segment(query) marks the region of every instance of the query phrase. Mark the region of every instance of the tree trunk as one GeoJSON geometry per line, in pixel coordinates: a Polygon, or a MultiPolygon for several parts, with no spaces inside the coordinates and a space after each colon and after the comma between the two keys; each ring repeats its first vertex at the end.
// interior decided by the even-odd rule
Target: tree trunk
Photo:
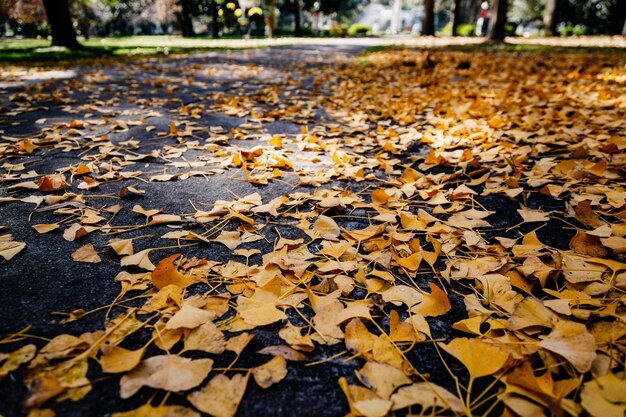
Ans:
{"type": "Polygon", "coordinates": [[[52,36],[52,46],[63,46],[72,49],[79,49],[82,47],[77,40],[76,32],[74,30],[69,8],[68,0],[43,0],[43,2],[48,22],[51,28],[52,36]]]}
{"type": "Polygon", "coordinates": [[[556,18],[557,6],[558,0],[546,0],[546,2],[543,17],[543,23],[545,28],[549,35],[554,36],[556,33],[556,29],[557,23],[556,18]]]}
{"type": "Polygon", "coordinates": [[[500,42],[504,41],[506,33],[505,29],[507,21],[508,0],[496,0],[495,7],[493,14],[492,19],[489,30],[488,39],[494,41],[500,42]]]}
{"type": "Polygon", "coordinates": [[[269,0],[269,12],[267,18],[266,16],[265,22],[267,29],[267,35],[270,39],[274,37],[275,14],[275,6],[276,0],[269,0]]]}
{"type": "Polygon", "coordinates": [[[301,21],[300,10],[301,6],[300,5],[300,0],[292,0],[293,2],[294,24],[294,35],[297,37],[301,37],[302,35],[301,21]]]}
{"type": "Polygon", "coordinates": [[[461,23],[461,15],[462,11],[461,6],[462,0],[454,0],[454,9],[452,25],[452,36],[457,36],[457,34],[458,28],[461,23]]]}
{"type": "Polygon", "coordinates": [[[195,36],[192,19],[192,8],[193,10],[192,0],[180,0],[179,5],[180,3],[181,10],[178,14],[178,19],[180,24],[183,37],[191,37],[195,36]]]}
{"type": "Polygon", "coordinates": [[[211,11],[212,23],[212,38],[215,39],[219,38],[219,14],[217,4],[217,0],[211,0],[210,7],[211,11]]]}
{"type": "Polygon", "coordinates": [[[434,17],[434,6],[435,0],[424,0],[424,12],[423,23],[422,34],[428,36],[435,36],[434,17]]]}

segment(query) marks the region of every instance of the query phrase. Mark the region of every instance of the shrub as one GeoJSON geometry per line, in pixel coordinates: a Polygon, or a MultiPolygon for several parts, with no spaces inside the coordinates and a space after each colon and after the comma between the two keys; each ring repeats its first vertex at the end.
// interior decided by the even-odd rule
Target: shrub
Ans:
{"type": "Polygon", "coordinates": [[[340,25],[336,24],[335,24],[330,27],[329,31],[329,35],[333,37],[345,37],[347,34],[348,30],[348,26],[345,24],[340,25]]]}
{"type": "Polygon", "coordinates": [[[372,28],[368,25],[358,24],[352,24],[347,31],[348,35],[353,36],[362,36],[366,35],[371,32],[372,28]]]}
{"type": "Polygon", "coordinates": [[[457,35],[462,36],[473,36],[475,33],[475,25],[471,24],[462,24],[457,27],[457,35]]]}

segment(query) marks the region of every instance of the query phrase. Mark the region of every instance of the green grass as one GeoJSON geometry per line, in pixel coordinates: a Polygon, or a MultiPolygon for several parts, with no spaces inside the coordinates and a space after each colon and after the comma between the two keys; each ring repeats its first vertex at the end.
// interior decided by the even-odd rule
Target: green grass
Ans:
{"type": "Polygon", "coordinates": [[[80,41],[84,48],[80,50],[70,50],[66,48],[50,46],[50,40],[30,39],[0,40],[0,62],[39,62],[95,58],[177,54],[216,50],[250,48],[266,46],[275,41],[263,39],[221,39],[215,40],[207,38],[184,38],[172,36],[135,36],[131,37],[109,38],[94,38],[80,41]]]}

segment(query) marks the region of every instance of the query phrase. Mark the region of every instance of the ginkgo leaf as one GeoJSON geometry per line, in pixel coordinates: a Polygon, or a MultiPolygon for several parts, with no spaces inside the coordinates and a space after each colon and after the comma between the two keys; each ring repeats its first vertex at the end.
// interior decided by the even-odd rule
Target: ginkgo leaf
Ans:
{"type": "Polygon", "coordinates": [[[250,324],[257,326],[264,326],[287,318],[284,312],[276,308],[275,302],[271,301],[265,301],[248,298],[241,296],[237,300],[237,310],[243,320],[250,324]]]}
{"type": "Polygon", "coordinates": [[[420,315],[427,317],[441,316],[451,310],[451,305],[446,293],[435,284],[431,282],[429,286],[431,290],[431,294],[424,293],[419,303],[411,308],[411,312],[420,315]]]}
{"type": "Polygon", "coordinates": [[[464,411],[464,407],[463,403],[459,398],[440,386],[430,382],[418,382],[408,386],[400,388],[396,393],[391,396],[392,408],[394,411],[406,408],[415,405],[420,405],[425,410],[433,410],[437,409],[450,410],[456,413],[460,413],[464,411]]]}
{"type": "Polygon", "coordinates": [[[313,225],[312,232],[314,236],[320,238],[328,240],[337,240],[340,233],[340,229],[336,222],[331,218],[327,216],[320,215],[314,223],[313,225]]]}
{"type": "Polygon", "coordinates": [[[223,333],[212,321],[208,321],[203,324],[193,329],[186,334],[184,338],[184,351],[196,350],[203,351],[208,353],[219,354],[223,352],[226,348],[226,341],[223,333]]]}
{"type": "Polygon", "coordinates": [[[232,250],[236,249],[242,243],[241,238],[241,234],[237,231],[222,231],[218,237],[214,239],[217,242],[224,244],[228,249],[232,250]]]}
{"type": "Polygon", "coordinates": [[[132,255],[126,256],[122,258],[120,262],[121,266],[138,266],[146,270],[151,271],[155,269],[155,267],[152,263],[149,258],[149,254],[154,249],[146,249],[132,255]]]}
{"type": "Polygon", "coordinates": [[[60,227],[61,226],[57,223],[53,223],[49,224],[36,224],[32,226],[38,233],[44,234],[54,230],[60,227]]]}
{"type": "MultiPolygon", "coordinates": [[[[165,328],[169,330],[171,329],[186,328],[192,329],[200,326],[211,320],[213,318],[213,314],[200,308],[195,307],[188,303],[185,303],[179,311],[171,318],[168,321],[165,328]]],[[[157,268],[153,273],[153,283],[154,281],[154,272],[158,270],[159,266],[157,264],[157,268]]]]}
{"type": "Polygon", "coordinates": [[[0,354],[0,382],[5,377],[11,372],[17,369],[21,364],[29,362],[30,360],[34,358],[37,351],[37,347],[32,344],[28,344],[8,354],[0,354]]]}
{"type": "Polygon", "coordinates": [[[540,210],[537,210],[526,208],[516,210],[522,218],[524,222],[543,222],[549,220],[549,216],[545,213],[540,210]]]}
{"type": "Polygon", "coordinates": [[[139,364],[145,352],[146,347],[135,350],[129,350],[115,345],[111,350],[101,356],[100,363],[103,372],[110,373],[118,373],[130,371],[139,364]]]}
{"type": "Polygon", "coordinates": [[[236,374],[230,379],[226,375],[220,374],[212,379],[205,387],[198,391],[189,394],[187,398],[197,409],[216,417],[231,417],[235,416],[237,409],[246,389],[249,375],[236,374]]]}
{"type": "Polygon", "coordinates": [[[89,243],[82,246],[72,253],[72,258],[75,262],[94,263],[101,263],[101,258],[95,250],[93,244],[89,243]]]}
{"type": "Polygon", "coordinates": [[[193,360],[174,355],[163,355],[159,356],[154,356],[144,360],[136,367],[131,371],[123,376],[120,381],[120,396],[124,399],[128,398],[135,394],[141,387],[145,386],[175,392],[179,392],[188,390],[197,386],[207,377],[212,367],[213,361],[210,359],[203,359],[193,360]]]}
{"type": "Polygon", "coordinates": [[[471,377],[475,378],[493,374],[502,369],[505,365],[509,357],[508,353],[500,348],[496,345],[478,339],[460,338],[456,338],[446,344],[439,342],[438,345],[446,352],[460,361],[467,369],[471,377]],[[475,353],[480,351],[480,355],[475,353]]]}
{"type": "Polygon", "coordinates": [[[232,337],[227,340],[225,348],[236,353],[238,355],[241,353],[254,337],[254,334],[243,333],[242,334],[232,337]]]}
{"type": "Polygon", "coordinates": [[[130,411],[113,413],[110,417],[201,417],[199,413],[189,408],[178,405],[170,406],[163,405],[157,406],[153,406],[149,404],[145,404],[138,408],[130,411]]]}
{"type": "Polygon", "coordinates": [[[268,388],[274,384],[279,382],[287,376],[287,363],[284,357],[280,356],[276,356],[261,366],[254,367],[251,371],[255,381],[261,388],[268,388]]]}
{"type": "Polygon", "coordinates": [[[586,411],[593,417],[623,417],[626,410],[626,383],[623,378],[618,377],[612,373],[608,373],[584,384],[581,394],[581,404],[586,411]]]}
{"type": "Polygon", "coordinates": [[[411,384],[412,381],[399,369],[387,364],[368,361],[362,369],[357,372],[357,375],[364,384],[373,390],[383,399],[388,400],[393,392],[399,387],[404,385],[411,384]]]}
{"type": "MultiPolygon", "coordinates": [[[[191,279],[180,272],[175,262],[182,256],[179,254],[175,254],[163,259],[162,259],[152,271],[152,283],[156,288],[160,289],[168,285],[174,285],[183,288],[192,283],[191,279]]],[[[137,254],[132,256],[139,255],[137,254]]]]}
{"type": "Polygon", "coordinates": [[[563,357],[575,367],[580,372],[586,372],[590,370],[593,361],[596,357],[596,341],[592,334],[588,332],[585,326],[579,323],[568,321],[558,321],[549,335],[539,342],[540,346],[563,357]]]}
{"type": "Polygon", "coordinates": [[[40,178],[39,179],[37,184],[40,191],[48,192],[61,190],[66,188],[68,184],[67,183],[64,174],[50,174],[52,175],[47,175],[40,178]]]}
{"type": "Polygon", "coordinates": [[[125,256],[134,255],[133,240],[132,238],[130,239],[113,239],[109,240],[109,245],[118,255],[125,256]]]}
{"type": "Polygon", "coordinates": [[[7,261],[11,260],[11,259],[25,248],[26,244],[22,242],[18,242],[13,240],[11,235],[2,235],[0,238],[0,255],[7,261]]]}

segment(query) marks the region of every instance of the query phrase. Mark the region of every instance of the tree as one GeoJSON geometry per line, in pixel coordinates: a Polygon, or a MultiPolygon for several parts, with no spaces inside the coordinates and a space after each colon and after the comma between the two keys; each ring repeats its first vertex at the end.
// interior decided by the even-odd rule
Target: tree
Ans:
{"type": "Polygon", "coordinates": [[[301,21],[300,8],[301,10],[300,0],[292,0],[293,6],[292,4],[293,9],[294,19],[294,35],[297,37],[301,37],[302,35],[301,21]]]}
{"type": "Polygon", "coordinates": [[[210,0],[210,7],[212,22],[212,38],[215,39],[219,38],[219,13],[217,4],[217,0],[210,0]]]}
{"type": "Polygon", "coordinates": [[[193,12],[193,0],[180,0],[179,5],[180,9],[177,13],[177,17],[180,25],[183,37],[191,37],[195,36],[195,32],[193,28],[192,14],[193,12]]]}
{"type": "Polygon", "coordinates": [[[265,23],[267,30],[267,35],[270,39],[274,37],[275,22],[275,16],[276,0],[268,0],[268,6],[269,12],[266,16],[265,19],[265,23]]]}
{"type": "Polygon", "coordinates": [[[557,19],[556,21],[557,6],[558,0],[546,0],[543,16],[543,23],[546,30],[550,35],[555,35],[556,33],[557,19]]]}
{"type": "Polygon", "coordinates": [[[73,26],[68,0],[43,0],[43,2],[49,24],[51,29],[53,46],[63,46],[72,49],[79,49],[83,46],[77,41],[77,36],[73,26]]]}
{"type": "Polygon", "coordinates": [[[424,8],[423,27],[422,34],[428,36],[435,36],[434,17],[434,6],[435,0],[424,0],[424,8]]]}
{"type": "Polygon", "coordinates": [[[505,26],[507,22],[508,0],[496,0],[495,4],[495,8],[493,13],[493,17],[491,22],[488,35],[488,39],[492,41],[503,42],[506,34],[505,26]]]}
{"type": "Polygon", "coordinates": [[[452,24],[452,36],[457,36],[457,31],[459,26],[461,22],[461,12],[462,0],[454,0],[454,8],[452,24]]]}

